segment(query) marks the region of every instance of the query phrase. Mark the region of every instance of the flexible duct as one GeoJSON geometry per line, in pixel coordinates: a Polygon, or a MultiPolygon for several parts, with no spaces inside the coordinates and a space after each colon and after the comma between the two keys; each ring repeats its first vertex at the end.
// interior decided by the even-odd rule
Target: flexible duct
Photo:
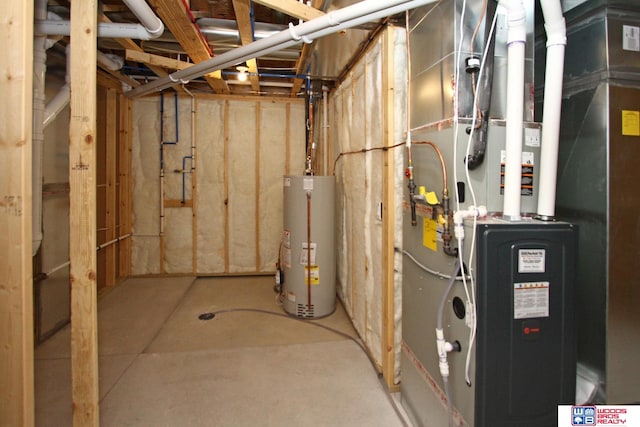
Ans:
{"type": "Polygon", "coordinates": [[[522,0],[502,0],[499,4],[505,7],[507,11],[508,30],[507,39],[508,49],[507,56],[508,66],[507,71],[506,136],[506,157],[504,187],[504,203],[503,214],[506,220],[520,220],[523,127],[525,44],[526,39],[525,16],[525,9],[522,0]]]}
{"type": "Polygon", "coordinates": [[[541,166],[539,186],[537,213],[541,219],[553,219],[555,212],[555,206],[557,171],[560,121],[564,62],[566,39],[566,28],[561,6],[560,0],[540,0],[545,23],[545,28],[547,35],[547,49],[543,113],[543,119],[540,162],[541,166]]]}
{"type": "Polygon", "coordinates": [[[437,0],[389,0],[385,1],[375,0],[365,0],[352,5],[336,10],[298,25],[290,25],[289,29],[280,32],[270,37],[253,42],[173,73],[167,76],[146,84],[127,92],[127,96],[141,96],[156,92],[178,84],[182,84],[206,74],[232,66],[247,60],[251,59],[293,46],[301,41],[309,44],[313,40],[336,32],[427,4],[435,2],[437,0]]]}

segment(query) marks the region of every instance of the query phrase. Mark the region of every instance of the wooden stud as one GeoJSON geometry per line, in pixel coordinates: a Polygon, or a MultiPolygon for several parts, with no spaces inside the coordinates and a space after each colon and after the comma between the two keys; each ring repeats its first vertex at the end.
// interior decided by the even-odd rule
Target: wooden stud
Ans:
{"type": "MultiPolygon", "coordinates": [[[[249,0],[232,0],[237,24],[242,45],[246,45],[253,42],[253,27],[249,0]]],[[[255,93],[260,91],[259,79],[257,73],[258,73],[257,60],[253,58],[246,61],[249,73],[252,73],[249,77],[252,87],[252,89],[255,93]]]]}
{"type": "MultiPolygon", "coordinates": [[[[395,251],[394,247],[395,237],[395,180],[394,173],[395,169],[394,150],[390,149],[383,152],[383,160],[382,169],[383,185],[382,254],[382,367],[383,377],[388,388],[392,390],[396,387],[395,380],[395,268],[395,251]]],[[[394,81],[394,33],[387,29],[384,33],[382,40],[382,55],[383,133],[385,146],[390,147],[395,144],[394,107],[395,102],[394,81]]]]}
{"type": "Polygon", "coordinates": [[[229,101],[225,101],[224,118],[224,194],[224,221],[225,227],[224,236],[224,269],[225,273],[229,273],[229,232],[230,234],[229,225],[229,101]]]}
{"type": "MultiPolygon", "coordinates": [[[[197,165],[196,163],[197,159],[197,132],[193,132],[192,134],[193,156],[192,160],[191,180],[192,192],[191,196],[192,204],[192,268],[193,274],[197,274],[198,270],[198,239],[197,208],[197,173],[196,169],[197,165]]],[[[197,99],[192,98],[193,102],[192,106],[193,110],[191,116],[193,123],[192,122],[193,129],[197,129],[197,99]]]]}
{"type": "Polygon", "coordinates": [[[287,102],[286,107],[286,124],[285,147],[285,175],[290,175],[291,150],[290,149],[290,134],[291,112],[291,104],[287,102]]]}
{"type": "MultiPolygon", "coordinates": [[[[119,190],[119,211],[118,215],[119,231],[119,235],[131,234],[132,230],[131,209],[132,192],[131,179],[131,134],[130,130],[131,122],[131,103],[126,96],[120,94],[119,99],[120,106],[119,111],[119,132],[120,134],[118,139],[119,159],[118,167],[119,179],[118,192],[119,190]]],[[[118,264],[119,269],[118,276],[122,278],[127,277],[131,274],[131,239],[125,239],[119,243],[118,248],[119,261],[118,264]]]]}
{"type": "MultiPolygon", "coordinates": [[[[107,242],[117,238],[118,236],[116,228],[117,222],[116,212],[117,208],[116,186],[117,172],[117,92],[113,89],[107,89],[106,94],[106,107],[105,111],[106,115],[105,130],[105,180],[106,184],[105,201],[105,237],[107,242]]],[[[105,273],[104,284],[107,288],[116,284],[117,269],[116,261],[117,257],[115,245],[110,245],[104,249],[105,253],[105,273]]]]}
{"type": "Polygon", "coordinates": [[[261,267],[260,244],[260,187],[260,174],[261,176],[260,167],[260,137],[261,115],[261,106],[260,102],[256,102],[256,117],[255,154],[255,200],[255,238],[256,272],[259,272],[261,267]]]}
{"type": "Polygon", "coordinates": [[[97,0],[71,2],[71,49],[70,82],[71,86],[69,139],[70,226],[71,334],[71,352],[73,419],[74,426],[99,426],[98,351],[97,341],[96,236],[96,80],[95,65],[88,68],[93,71],[87,72],[88,64],[96,64],[97,0]]]}
{"type": "Polygon", "coordinates": [[[32,91],[33,69],[33,1],[6,2],[0,22],[0,36],[8,45],[0,59],[0,118],[0,206],[0,231],[3,241],[0,245],[0,344],[0,426],[34,426],[33,321],[32,243],[32,184],[32,91]]]}

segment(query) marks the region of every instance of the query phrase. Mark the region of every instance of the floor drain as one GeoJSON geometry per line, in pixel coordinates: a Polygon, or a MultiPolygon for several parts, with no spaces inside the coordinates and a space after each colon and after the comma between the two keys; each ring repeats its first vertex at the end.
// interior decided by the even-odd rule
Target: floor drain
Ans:
{"type": "Polygon", "coordinates": [[[213,319],[215,316],[215,314],[210,312],[208,313],[204,313],[199,315],[198,317],[199,319],[204,321],[213,319]]]}

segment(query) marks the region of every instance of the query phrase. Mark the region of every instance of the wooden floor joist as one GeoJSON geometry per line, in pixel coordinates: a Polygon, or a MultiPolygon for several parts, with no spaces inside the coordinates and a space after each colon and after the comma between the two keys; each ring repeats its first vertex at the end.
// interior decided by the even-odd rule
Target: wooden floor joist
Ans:
{"type": "MultiPolygon", "coordinates": [[[[211,54],[209,48],[195,24],[189,17],[189,11],[182,0],[150,0],[150,4],[154,7],[158,15],[162,20],[195,64],[211,58],[211,54]]],[[[213,90],[217,93],[230,93],[229,88],[226,82],[222,79],[220,70],[218,72],[205,75],[205,79],[213,90]]]]}
{"type": "Polygon", "coordinates": [[[32,240],[31,224],[32,220],[31,198],[32,128],[33,34],[33,1],[6,2],[0,21],[0,37],[11,45],[0,58],[0,118],[0,229],[3,241],[0,245],[0,336],[0,426],[34,426],[33,323],[32,240]]]}
{"type": "Polygon", "coordinates": [[[97,325],[96,186],[96,72],[87,72],[87,64],[96,64],[97,0],[85,0],[71,2],[71,40],[70,83],[71,87],[69,140],[70,227],[71,331],[71,353],[73,426],[99,426],[99,411],[97,325]]]}
{"type": "MultiPolygon", "coordinates": [[[[246,45],[253,42],[253,29],[250,4],[250,0],[233,0],[233,5],[237,24],[242,45],[246,45]]],[[[249,78],[253,91],[257,93],[260,91],[260,87],[258,74],[257,60],[254,58],[246,60],[246,63],[250,74],[249,78]]]]}

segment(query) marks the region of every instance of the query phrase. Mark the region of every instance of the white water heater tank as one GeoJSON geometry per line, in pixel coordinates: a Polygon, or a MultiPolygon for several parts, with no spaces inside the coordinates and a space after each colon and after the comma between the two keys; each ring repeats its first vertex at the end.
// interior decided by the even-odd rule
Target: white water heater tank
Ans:
{"type": "Polygon", "coordinates": [[[282,284],[283,308],[289,314],[304,318],[317,318],[332,314],[335,309],[336,299],[336,266],[334,212],[335,202],[335,176],[284,176],[284,231],[281,258],[283,273],[282,284]]]}

